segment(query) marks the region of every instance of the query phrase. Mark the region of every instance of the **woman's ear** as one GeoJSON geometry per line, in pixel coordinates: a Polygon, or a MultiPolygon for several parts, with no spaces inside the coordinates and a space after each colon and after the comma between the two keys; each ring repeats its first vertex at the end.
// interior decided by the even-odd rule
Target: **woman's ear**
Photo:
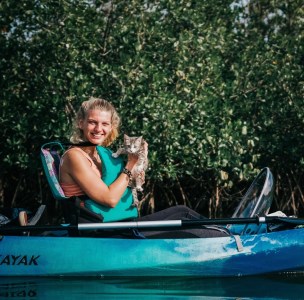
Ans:
{"type": "Polygon", "coordinates": [[[78,128],[82,130],[83,130],[83,120],[81,120],[83,119],[79,120],[78,124],[78,128]]]}

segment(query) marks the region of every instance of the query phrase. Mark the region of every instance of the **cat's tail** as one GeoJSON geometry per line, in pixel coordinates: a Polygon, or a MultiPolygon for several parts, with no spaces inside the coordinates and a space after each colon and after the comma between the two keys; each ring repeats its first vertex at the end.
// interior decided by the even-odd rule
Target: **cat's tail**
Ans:
{"type": "Polygon", "coordinates": [[[133,186],[131,190],[132,190],[133,201],[133,205],[134,207],[138,207],[139,203],[137,192],[136,188],[134,187],[133,186]]]}

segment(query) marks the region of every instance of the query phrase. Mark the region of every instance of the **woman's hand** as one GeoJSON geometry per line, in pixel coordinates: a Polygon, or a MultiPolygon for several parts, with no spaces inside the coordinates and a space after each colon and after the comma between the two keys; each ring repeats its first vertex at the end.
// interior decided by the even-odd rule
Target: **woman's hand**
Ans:
{"type": "Polygon", "coordinates": [[[133,154],[128,154],[128,160],[126,165],[126,169],[129,169],[127,170],[132,171],[138,160],[138,156],[137,156],[133,154]]]}

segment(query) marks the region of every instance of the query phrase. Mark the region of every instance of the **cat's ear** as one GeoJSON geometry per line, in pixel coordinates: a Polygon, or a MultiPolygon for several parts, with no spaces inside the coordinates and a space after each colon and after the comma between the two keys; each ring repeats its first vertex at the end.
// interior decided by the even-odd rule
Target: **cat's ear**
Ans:
{"type": "Polygon", "coordinates": [[[128,138],[130,137],[126,134],[124,134],[124,140],[130,139],[128,138]]]}
{"type": "Polygon", "coordinates": [[[140,147],[140,146],[142,143],[142,136],[140,136],[136,138],[135,142],[138,147],[140,147]]]}

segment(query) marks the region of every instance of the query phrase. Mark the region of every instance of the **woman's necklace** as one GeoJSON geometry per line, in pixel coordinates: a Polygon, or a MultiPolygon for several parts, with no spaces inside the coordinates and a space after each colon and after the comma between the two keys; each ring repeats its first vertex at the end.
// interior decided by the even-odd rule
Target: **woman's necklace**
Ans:
{"type": "Polygon", "coordinates": [[[94,153],[88,153],[88,154],[92,160],[95,165],[96,165],[98,169],[101,169],[101,161],[99,156],[95,148],[93,152],[94,153]]]}
{"type": "Polygon", "coordinates": [[[91,158],[96,165],[97,163],[100,164],[100,159],[98,155],[95,156],[94,153],[92,156],[90,155],[91,158]]]}
{"type": "Polygon", "coordinates": [[[101,161],[96,149],[95,147],[93,151],[89,151],[92,149],[83,149],[92,160],[95,163],[93,164],[100,165],[101,163],[101,161]]]}

